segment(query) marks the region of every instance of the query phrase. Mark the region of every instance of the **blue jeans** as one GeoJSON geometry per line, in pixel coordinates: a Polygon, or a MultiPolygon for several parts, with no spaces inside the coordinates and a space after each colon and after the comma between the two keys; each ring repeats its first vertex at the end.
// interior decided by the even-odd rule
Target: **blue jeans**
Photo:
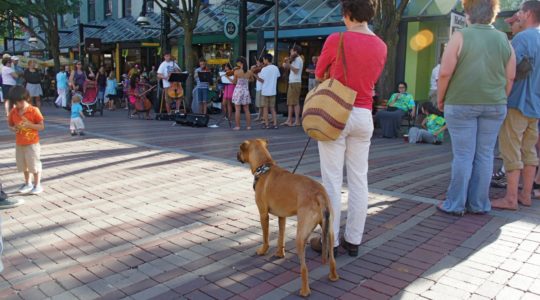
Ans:
{"type": "Polygon", "coordinates": [[[489,195],[489,190],[493,165],[493,153],[499,130],[506,115],[507,109],[506,105],[446,105],[444,113],[451,139],[453,155],[451,178],[446,197],[442,205],[442,209],[449,212],[487,212],[491,210],[489,195]]]}

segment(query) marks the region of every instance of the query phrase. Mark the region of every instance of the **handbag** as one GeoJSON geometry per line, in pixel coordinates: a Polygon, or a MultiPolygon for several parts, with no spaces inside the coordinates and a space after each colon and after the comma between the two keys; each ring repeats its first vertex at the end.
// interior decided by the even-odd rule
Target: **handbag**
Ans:
{"type": "MultiPolygon", "coordinates": [[[[352,110],[357,93],[356,91],[346,86],[332,76],[321,83],[307,94],[302,115],[302,125],[304,130],[310,137],[320,141],[334,141],[339,137],[346,124],[352,110]]],[[[343,40],[344,34],[340,32],[340,39],[334,67],[335,68],[341,57],[341,62],[344,68],[345,80],[347,83],[347,69],[346,60],[344,52],[343,40]]]]}

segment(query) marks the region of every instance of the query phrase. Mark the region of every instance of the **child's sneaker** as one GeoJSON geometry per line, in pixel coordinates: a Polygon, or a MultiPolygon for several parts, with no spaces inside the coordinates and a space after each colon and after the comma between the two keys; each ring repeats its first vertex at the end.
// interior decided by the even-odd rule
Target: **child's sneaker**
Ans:
{"type": "Polygon", "coordinates": [[[32,183],[28,183],[30,184],[25,184],[20,187],[18,191],[19,193],[24,194],[28,193],[32,191],[34,187],[32,183]]]}
{"type": "Polygon", "coordinates": [[[41,185],[39,185],[35,186],[31,191],[30,194],[35,195],[39,194],[43,192],[43,189],[41,185]]]}
{"type": "Polygon", "coordinates": [[[82,132],[79,132],[80,137],[81,136],[84,136],[85,134],[85,133],[81,131],[82,132]]]}
{"type": "Polygon", "coordinates": [[[76,132],[71,132],[71,136],[76,136],[77,135],[76,132]]]}

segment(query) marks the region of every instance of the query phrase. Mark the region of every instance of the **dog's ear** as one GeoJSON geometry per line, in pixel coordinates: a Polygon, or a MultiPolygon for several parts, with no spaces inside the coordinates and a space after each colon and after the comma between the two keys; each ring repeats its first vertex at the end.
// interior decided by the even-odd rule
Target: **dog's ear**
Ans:
{"type": "Polygon", "coordinates": [[[266,148],[267,148],[269,143],[268,139],[256,139],[266,148]]]}
{"type": "Polygon", "coordinates": [[[247,140],[245,141],[240,145],[240,149],[243,151],[245,151],[248,147],[250,143],[250,142],[251,141],[247,140]]]}

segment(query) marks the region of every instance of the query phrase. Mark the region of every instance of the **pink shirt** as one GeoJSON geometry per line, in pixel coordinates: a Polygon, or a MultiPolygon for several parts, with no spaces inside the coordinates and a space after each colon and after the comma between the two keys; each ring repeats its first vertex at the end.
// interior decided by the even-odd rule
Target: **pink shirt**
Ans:
{"type": "Polygon", "coordinates": [[[326,71],[330,68],[330,75],[335,75],[335,78],[347,86],[357,91],[357,95],[354,106],[371,110],[373,103],[373,91],[376,83],[383,70],[386,60],[387,52],[387,48],[384,42],[378,36],[348,31],[344,33],[343,44],[347,67],[347,75],[348,81],[345,81],[344,68],[340,58],[340,62],[335,62],[339,44],[340,37],[339,33],[334,33],[327,38],[317,64],[315,74],[317,78],[323,78],[326,71]]]}

